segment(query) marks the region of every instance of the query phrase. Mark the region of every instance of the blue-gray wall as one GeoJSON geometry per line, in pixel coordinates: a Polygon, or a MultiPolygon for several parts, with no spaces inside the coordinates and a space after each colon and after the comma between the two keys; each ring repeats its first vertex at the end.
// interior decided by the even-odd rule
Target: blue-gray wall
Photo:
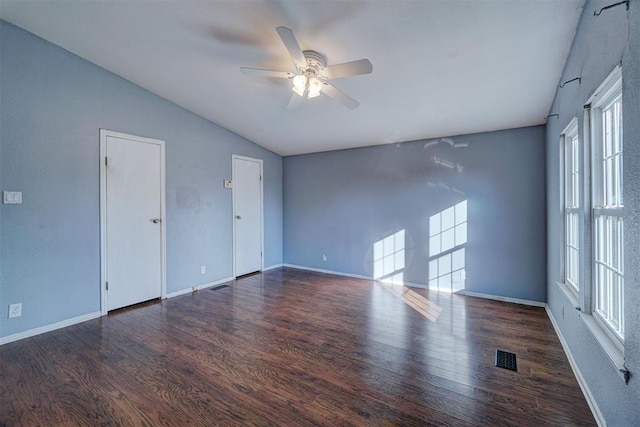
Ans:
{"type": "Polygon", "coordinates": [[[640,2],[632,0],[628,12],[623,5],[606,11],[596,18],[592,13],[612,3],[611,1],[587,1],[561,81],[581,76],[581,84],[572,83],[557,91],[551,112],[559,114],[559,119],[551,118],[547,125],[547,175],[548,271],[547,284],[548,304],[594,397],[608,424],[612,426],[640,425],[640,304],[640,217],[640,114],[640,2]],[[583,105],[621,59],[623,68],[624,148],[624,192],[626,216],[625,221],[625,362],[632,375],[629,385],[625,384],[581,318],[580,313],[571,309],[572,305],[555,283],[561,279],[561,251],[562,221],[560,199],[559,135],[573,117],[578,117],[580,133],[582,139],[583,105]]]}
{"type": "Polygon", "coordinates": [[[372,277],[373,242],[400,230],[405,229],[407,244],[405,281],[426,286],[428,279],[429,241],[429,217],[463,200],[468,202],[468,241],[466,248],[466,291],[539,301],[546,301],[545,274],[546,270],[544,128],[540,126],[472,135],[287,157],[284,161],[284,263],[372,277]],[[327,262],[322,261],[322,254],[327,254],[327,262]]]}
{"type": "Polygon", "coordinates": [[[99,195],[99,128],[166,140],[167,242],[167,292],[171,293],[232,276],[232,191],[223,189],[223,179],[231,179],[231,154],[239,154],[264,160],[265,266],[282,264],[282,158],[121,78],[4,21],[0,21],[0,154],[0,190],[23,191],[23,205],[0,205],[0,337],[9,335],[94,312],[100,310],[99,195]],[[8,303],[23,302],[22,318],[7,319],[8,303]],[[200,275],[200,265],[207,265],[207,274],[200,275]]]}

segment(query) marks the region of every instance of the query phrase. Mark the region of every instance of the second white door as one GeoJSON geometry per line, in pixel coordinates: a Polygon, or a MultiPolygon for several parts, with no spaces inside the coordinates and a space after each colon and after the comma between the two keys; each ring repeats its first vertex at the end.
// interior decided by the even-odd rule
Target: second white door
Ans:
{"type": "Polygon", "coordinates": [[[253,159],[239,156],[232,156],[232,168],[234,224],[234,270],[235,277],[262,270],[262,160],[253,159]]]}

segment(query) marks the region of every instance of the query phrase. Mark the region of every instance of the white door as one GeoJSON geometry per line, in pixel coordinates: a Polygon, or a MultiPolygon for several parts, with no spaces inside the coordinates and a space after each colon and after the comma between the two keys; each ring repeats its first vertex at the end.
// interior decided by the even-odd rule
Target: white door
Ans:
{"type": "Polygon", "coordinates": [[[164,153],[163,141],[152,140],[101,130],[101,151],[103,160],[102,189],[102,220],[103,276],[103,312],[161,297],[163,293],[164,281],[164,227],[162,222],[164,210],[164,179],[163,175],[164,153]]]}
{"type": "Polygon", "coordinates": [[[258,160],[239,156],[233,156],[232,171],[234,218],[234,255],[235,277],[262,270],[262,160],[258,160]]]}

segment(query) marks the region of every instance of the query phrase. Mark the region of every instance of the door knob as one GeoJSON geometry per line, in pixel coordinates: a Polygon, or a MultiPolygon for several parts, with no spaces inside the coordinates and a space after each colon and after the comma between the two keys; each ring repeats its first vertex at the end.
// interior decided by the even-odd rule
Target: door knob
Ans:
{"type": "Polygon", "coordinates": [[[155,218],[150,220],[155,224],[161,223],[163,221],[159,218],[155,218]]]}
{"type": "Polygon", "coordinates": [[[236,219],[240,220],[241,218],[241,216],[240,215],[236,215],[236,219]]]}

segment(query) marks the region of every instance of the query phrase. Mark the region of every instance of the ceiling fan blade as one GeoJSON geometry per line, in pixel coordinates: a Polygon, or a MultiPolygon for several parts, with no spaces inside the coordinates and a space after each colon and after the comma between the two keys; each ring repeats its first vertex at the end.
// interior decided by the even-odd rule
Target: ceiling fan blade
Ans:
{"type": "Polygon", "coordinates": [[[301,105],[304,98],[293,92],[289,101],[286,108],[289,109],[293,109],[297,108],[301,105]]]}
{"type": "Polygon", "coordinates": [[[360,105],[359,102],[349,96],[340,90],[333,86],[325,82],[323,85],[322,93],[345,106],[346,108],[351,109],[355,109],[360,105]]]}
{"type": "Polygon", "coordinates": [[[357,75],[372,73],[373,67],[371,62],[367,59],[362,59],[360,60],[329,66],[322,70],[321,75],[328,79],[333,79],[357,75]]]}
{"type": "Polygon", "coordinates": [[[288,28],[283,26],[278,26],[276,30],[294,62],[297,65],[306,66],[307,62],[302,50],[294,35],[292,30],[288,28]]]}
{"type": "Polygon", "coordinates": [[[261,69],[245,67],[241,67],[240,69],[242,73],[249,75],[256,75],[266,77],[287,78],[291,78],[295,75],[293,73],[284,71],[278,71],[261,69]]]}

